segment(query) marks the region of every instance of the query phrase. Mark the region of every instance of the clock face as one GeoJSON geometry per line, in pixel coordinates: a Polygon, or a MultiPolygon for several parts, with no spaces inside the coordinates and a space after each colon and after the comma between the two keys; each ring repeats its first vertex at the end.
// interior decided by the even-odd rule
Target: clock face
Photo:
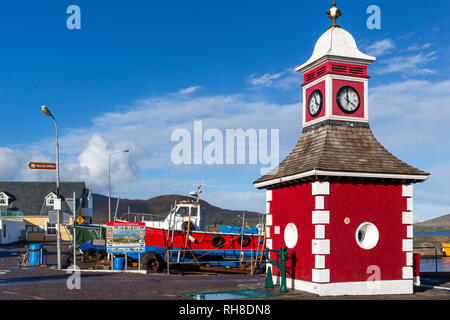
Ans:
{"type": "Polygon", "coordinates": [[[336,97],[338,106],[344,113],[351,114],[357,111],[360,105],[360,98],[356,90],[352,87],[348,86],[343,86],[345,87],[340,88],[338,92],[336,97]]]}
{"type": "Polygon", "coordinates": [[[320,90],[316,88],[316,90],[312,92],[309,98],[308,103],[308,110],[310,114],[312,117],[316,117],[320,112],[322,108],[323,104],[323,96],[320,90]]]}

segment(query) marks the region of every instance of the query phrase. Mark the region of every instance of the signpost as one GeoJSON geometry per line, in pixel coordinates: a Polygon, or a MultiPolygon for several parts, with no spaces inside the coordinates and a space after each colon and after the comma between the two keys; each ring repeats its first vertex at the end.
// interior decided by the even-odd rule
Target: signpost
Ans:
{"type": "Polygon", "coordinates": [[[30,169],[41,170],[56,170],[56,163],[46,163],[34,162],[30,162],[28,165],[30,169]]]}

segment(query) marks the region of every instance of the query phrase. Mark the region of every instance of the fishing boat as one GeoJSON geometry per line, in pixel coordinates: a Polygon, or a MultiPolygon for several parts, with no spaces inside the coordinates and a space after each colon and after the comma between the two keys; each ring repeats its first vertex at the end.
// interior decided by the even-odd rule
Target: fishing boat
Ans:
{"type": "Polygon", "coordinates": [[[441,242],[442,248],[443,251],[446,256],[450,256],[450,243],[447,243],[441,242]]]}
{"type": "MultiPolygon", "coordinates": [[[[258,262],[265,261],[261,258],[264,254],[265,244],[264,227],[251,228],[243,226],[221,226],[218,231],[205,231],[205,221],[206,209],[200,205],[201,186],[199,186],[198,191],[190,194],[195,200],[184,200],[174,204],[164,220],[158,221],[143,216],[140,222],[145,224],[145,251],[141,253],[133,252],[127,252],[127,257],[133,259],[140,260],[142,267],[151,272],[159,272],[169,264],[173,266],[179,265],[228,267],[229,268],[241,268],[246,265],[258,266],[258,262]]],[[[84,251],[95,248],[88,242],[80,247],[84,251]]],[[[116,222],[128,222],[125,220],[117,219],[116,222]]]]}

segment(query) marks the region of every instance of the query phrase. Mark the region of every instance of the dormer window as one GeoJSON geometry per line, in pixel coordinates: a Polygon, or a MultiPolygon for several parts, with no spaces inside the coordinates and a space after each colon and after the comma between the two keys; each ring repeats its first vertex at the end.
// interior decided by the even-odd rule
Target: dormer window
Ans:
{"type": "Polygon", "coordinates": [[[0,192],[0,206],[8,206],[9,204],[9,199],[10,199],[4,192],[0,192]]]}
{"type": "Polygon", "coordinates": [[[45,197],[46,205],[47,206],[53,206],[54,204],[54,199],[58,198],[57,197],[55,193],[51,192],[50,194],[45,197]]]}

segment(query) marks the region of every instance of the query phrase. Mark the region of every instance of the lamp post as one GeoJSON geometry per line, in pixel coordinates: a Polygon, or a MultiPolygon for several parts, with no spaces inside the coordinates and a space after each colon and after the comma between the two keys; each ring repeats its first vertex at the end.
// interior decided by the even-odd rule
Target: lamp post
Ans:
{"type": "MultiPolygon", "coordinates": [[[[42,112],[46,115],[51,117],[54,121],[55,126],[56,130],[56,175],[57,173],[56,182],[56,198],[59,199],[60,180],[59,173],[59,151],[58,132],[58,128],[56,120],[48,108],[44,105],[41,108],[42,112]]],[[[61,247],[60,224],[60,210],[57,210],[57,267],[59,271],[61,268],[61,247]]]]}
{"type": "Polygon", "coordinates": [[[125,150],[114,152],[109,154],[108,165],[108,222],[111,222],[111,157],[112,155],[122,153],[122,152],[125,153],[129,152],[129,149],[125,149],[125,150]]]}

